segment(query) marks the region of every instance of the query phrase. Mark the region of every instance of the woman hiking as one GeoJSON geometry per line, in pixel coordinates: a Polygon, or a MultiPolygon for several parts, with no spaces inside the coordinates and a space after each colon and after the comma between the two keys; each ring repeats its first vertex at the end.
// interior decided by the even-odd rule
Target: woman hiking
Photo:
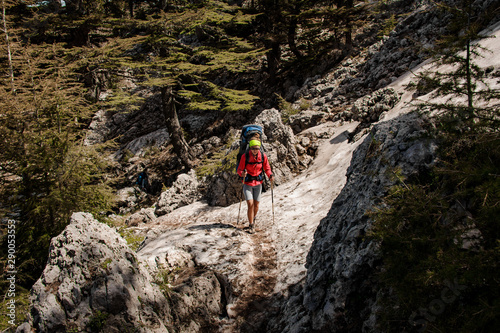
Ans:
{"type": "Polygon", "coordinates": [[[264,178],[264,172],[272,183],[274,178],[267,156],[260,149],[262,143],[258,140],[251,140],[249,143],[249,151],[242,155],[237,171],[238,175],[243,178],[243,193],[246,201],[248,209],[247,213],[249,222],[249,226],[250,232],[253,232],[255,217],[258,211],[260,199],[262,191],[262,185],[264,178]]]}

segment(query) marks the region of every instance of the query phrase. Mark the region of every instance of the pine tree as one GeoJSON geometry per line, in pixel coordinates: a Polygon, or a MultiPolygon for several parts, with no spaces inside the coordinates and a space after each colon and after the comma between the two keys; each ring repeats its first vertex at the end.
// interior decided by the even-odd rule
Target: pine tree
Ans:
{"type": "Polygon", "coordinates": [[[498,80],[474,62],[476,58],[489,53],[477,42],[488,37],[479,33],[489,21],[489,14],[497,12],[500,6],[497,2],[483,12],[469,0],[438,2],[439,7],[450,17],[449,34],[440,39],[434,51],[435,66],[421,76],[417,88],[424,94],[429,94],[430,102],[422,102],[419,107],[430,115],[436,125],[435,139],[439,144],[439,157],[433,170],[393,188],[384,200],[384,206],[371,215],[374,219],[373,235],[382,243],[380,247],[384,265],[379,279],[390,291],[380,304],[382,310],[379,314],[384,332],[427,331],[487,332],[499,326],[498,314],[500,289],[497,283],[500,259],[498,219],[500,212],[500,145],[498,89],[492,88],[487,84],[498,80]],[[451,288],[455,293],[453,299],[444,296],[451,288]],[[436,303],[440,308],[436,312],[436,303]]]}
{"type": "Polygon", "coordinates": [[[420,87],[433,90],[432,96],[444,98],[445,102],[438,102],[426,103],[430,109],[437,112],[442,124],[446,126],[448,130],[461,133],[482,130],[488,131],[498,129],[499,125],[499,103],[494,101],[500,97],[500,90],[490,88],[488,74],[483,68],[476,64],[474,60],[480,57],[490,56],[489,51],[481,48],[478,41],[488,37],[481,34],[480,29],[484,28],[484,23],[488,21],[489,12],[480,12],[472,6],[473,0],[459,0],[455,6],[449,5],[444,2],[437,3],[441,9],[453,17],[449,25],[449,33],[438,40],[437,47],[433,50],[434,66],[428,71],[419,76],[420,80],[420,87]],[[434,70],[445,65],[446,70],[434,70]]]}
{"type": "Polygon", "coordinates": [[[57,44],[34,45],[27,43],[20,45],[18,30],[12,50],[13,84],[15,89],[11,88],[12,76],[0,84],[0,180],[2,184],[0,194],[3,202],[8,204],[1,212],[17,220],[18,258],[19,284],[28,288],[42,270],[51,237],[56,235],[68,224],[70,215],[76,211],[89,211],[95,213],[107,210],[112,203],[111,191],[102,177],[106,164],[99,147],[88,147],[83,144],[85,129],[94,110],[84,96],[86,90],[77,79],[78,51],[71,52],[57,44]]]}
{"type": "Polygon", "coordinates": [[[303,0],[283,1],[261,0],[258,7],[260,13],[257,25],[260,34],[260,38],[267,50],[268,71],[272,80],[275,76],[282,61],[282,55],[288,50],[294,55],[288,61],[300,61],[314,58],[318,55],[335,50],[340,50],[344,57],[353,49],[352,30],[363,22],[363,17],[367,11],[367,7],[360,3],[355,6],[355,2],[351,0],[326,1],[318,0],[303,0]]]}

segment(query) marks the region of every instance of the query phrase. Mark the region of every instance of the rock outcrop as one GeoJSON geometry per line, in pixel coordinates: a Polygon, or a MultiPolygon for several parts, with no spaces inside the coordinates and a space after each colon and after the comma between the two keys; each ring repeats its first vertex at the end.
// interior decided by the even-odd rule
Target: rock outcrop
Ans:
{"type": "Polygon", "coordinates": [[[142,208],[137,212],[128,217],[125,221],[125,224],[130,227],[134,227],[139,226],[139,225],[148,223],[156,219],[155,210],[154,208],[142,208]]]}
{"type": "Polygon", "coordinates": [[[138,332],[168,332],[167,327],[171,318],[167,299],[144,266],[139,262],[136,255],[127,245],[125,240],[115,231],[106,225],[97,221],[89,213],[74,213],[70,223],[60,235],[52,239],[48,263],[42,275],[32,288],[32,304],[29,321],[19,328],[17,332],[30,332],[30,326],[38,332],[49,332],[53,333],[73,331],[83,332],[99,328],[101,332],[115,332],[127,330],[138,332]]]}
{"type": "Polygon", "coordinates": [[[116,205],[118,208],[120,214],[125,214],[131,212],[135,210],[137,206],[145,196],[144,192],[142,192],[136,188],[132,187],[124,187],[126,188],[119,189],[116,194],[116,205]]]}
{"type": "Polygon", "coordinates": [[[233,169],[233,172],[222,171],[212,178],[207,190],[206,198],[208,202],[211,206],[220,206],[225,207],[230,205],[238,200],[242,199],[242,186],[241,181],[237,175],[235,174],[233,169]]]}
{"type": "Polygon", "coordinates": [[[322,123],[328,120],[329,114],[325,112],[320,111],[316,111],[306,110],[290,117],[290,125],[294,133],[295,134],[299,133],[306,129],[317,126],[322,123]]]}
{"type": "Polygon", "coordinates": [[[353,119],[362,123],[367,124],[378,121],[382,113],[390,110],[399,102],[400,98],[399,94],[392,88],[384,88],[378,90],[371,94],[357,100],[351,109],[353,119]]]}
{"type": "Polygon", "coordinates": [[[408,114],[375,126],[359,147],[354,151],[350,166],[347,172],[347,184],[334,202],[329,213],[321,222],[315,233],[314,240],[307,258],[307,276],[298,293],[290,297],[284,304],[279,314],[274,317],[269,326],[269,331],[276,332],[375,332],[375,307],[378,291],[374,276],[378,263],[377,244],[366,236],[372,223],[367,213],[377,205],[392,185],[400,184],[406,178],[431,167],[435,157],[435,145],[425,136],[424,121],[415,114],[408,114]]]}
{"type": "Polygon", "coordinates": [[[187,205],[201,198],[200,187],[200,183],[197,178],[195,170],[192,170],[186,174],[180,174],[172,186],[161,194],[156,204],[155,213],[158,217],[164,215],[172,211],[177,208],[187,205]]]}
{"type": "Polygon", "coordinates": [[[224,288],[215,272],[207,269],[196,267],[190,254],[172,247],[161,260],[153,263],[143,262],[118,233],[108,226],[95,220],[90,213],[74,213],[70,223],[63,232],[52,240],[48,263],[42,275],[32,288],[31,309],[27,321],[17,328],[17,333],[40,332],[48,333],[69,332],[130,332],[157,333],[180,332],[193,333],[203,331],[206,327],[213,326],[213,319],[225,314],[224,288]]]}

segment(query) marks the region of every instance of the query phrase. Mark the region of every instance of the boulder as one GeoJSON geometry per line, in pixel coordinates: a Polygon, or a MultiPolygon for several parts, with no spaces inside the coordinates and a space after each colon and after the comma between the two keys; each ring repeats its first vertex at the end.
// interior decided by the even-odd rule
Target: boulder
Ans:
{"type": "Polygon", "coordinates": [[[158,217],[169,213],[175,209],[188,205],[201,198],[202,194],[200,192],[200,183],[197,178],[195,170],[191,170],[186,174],[180,174],[172,186],[161,194],[156,204],[155,213],[158,217]]]}
{"type": "Polygon", "coordinates": [[[306,129],[317,126],[327,120],[330,114],[324,112],[318,111],[314,111],[306,110],[308,111],[303,111],[297,114],[290,117],[290,125],[293,130],[294,134],[299,133],[306,129]]]}
{"type": "Polygon", "coordinates": [[[150,274],[138,260],[135,253],[128,247],[125,240],[112,228],[95,220],[90,213],[74,213],[69,224],[60,235],[52,239],[48,262],[40,278],[32,287],[31,308],[27,323],[23,324],[17,332],[29,332],[29,326],[38,332],[48,332],[52,333],[73,331],[84,332],[99,328],[101,332],[133,331],[138,332],[168,332],[167,327],[170,317],[168,301],[150,274]]]}
{"type": "Polygon", "coordinates": [[[206,198],[209,205],[214,206],[219,206],[226,207],[242,199],[242,186],[241,179],[234,173],[223,171],[212,178],[210,185],[207,190],[206,198]]]}
{"type": "Polygon", "coordinates": [[[140,191],[136,188],[132,187],[127,187],[121,189],[117,191],[116,196],[116,204],[119,210],[120,214],[125,214],[136,210],[138,203],[142,201],[146,195],[145,193],[140,191]]]}
{"type": "Polygon", "coordinates": [[[156,218],[155,213],[154,214],[155,210],[154,208],[142,208],[141,210],[133,214],[125,220],[125,224],[128,226],[132,226],[133,227],[138,226],[142,224],[148,223],[152,221],[156,218]]]}
{"type": "MultiPolygon", "coordinates": [[[[162,128],[155,131],[141,136],[131,141],[126,145],[124,149],[131,152],[135,156],[137,155],[144,156],[148,149],[155,147],[159,149],[161,147],[166,145],[169,141],[170,136],[166,128],[162,128]]],[[[117,152],[117,155],[122,154],[121,150],[117,152]]]]}

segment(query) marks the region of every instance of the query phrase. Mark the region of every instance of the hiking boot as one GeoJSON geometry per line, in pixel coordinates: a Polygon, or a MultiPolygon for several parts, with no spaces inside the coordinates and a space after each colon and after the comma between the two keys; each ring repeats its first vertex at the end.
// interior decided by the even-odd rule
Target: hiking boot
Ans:
{"type": "Polygon", "coordinates": [[[250,224],[248,228],[248,232],[250,233],[254,233],[254,224],[250,224]]]}

